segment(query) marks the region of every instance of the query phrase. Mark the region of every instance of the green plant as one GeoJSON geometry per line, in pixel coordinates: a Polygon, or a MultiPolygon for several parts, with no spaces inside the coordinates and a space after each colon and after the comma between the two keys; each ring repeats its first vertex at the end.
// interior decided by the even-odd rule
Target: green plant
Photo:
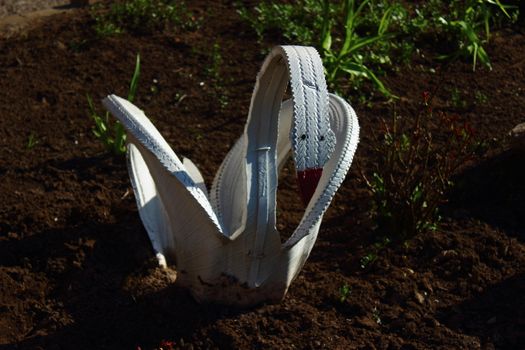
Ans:
{"type": "Polygon", "coordinates": [[[220,44],[216,41],[213,45],[210,55],[210,62],[206,68],[206,72],[208,76],[214,80],[216,82],[220,80],[220,68],[223,63],[223,59],[222,57],[220,44]]]}
{"type": "Polygon", "coordinates": [[[340,91],[348,87],[348,77],[354,89],[358,88],[363,80],[370,80],[379,92],[392,98],[392,95],[378,77],[376,73],[381,66],[387,66],[391,64],[387,42],[394,34],[387,32],[393,11],[396,6],[376,6],[376,2],[368,0],[363,1],[358,4],[355,0],[347,0],[341,3],[334,3],[327,0],[302,0],[291,3],[278,4],[266,2],[262,2],[255,7],[255,14],[240,5],[238,12],[253,28],[261,41],[266,35],[279,34],[287,41],[299,44],[316,46],[320,51],[326,71],[327,80],[331,87],[340,91]],[[377,22],[372,17],[380,14],[380,18],[377,22]],[[373,69],[370,64],[374,65],[373,69]]]}
{"type": "Polygon", "coordinates": [[[254,30],[258,37],[259,41],[263,41],[266,35],[270,35],[277,33],[287,41],[295,43],[312,44],[317,41],[316,36],[320,31],[322,27],[323,3],[319,0],[300,0],[292,3],[277,3],[269,1],[263,1],[256,5],[251,11],[241,3],[237,3],[237,11],[241,18],[247,22],[254,30]]]}
{"type": "Polygon", "coordinates": [[[461,91],[456,87],[455,87],[451,90],[451,94],[450,98],[452,106],[459,109],[462,109],[467,107],[467,102],[462,95],[461,91]]]}
{"type": "Polygon", "coordinates": [[[95,21],[94,28],[98,35],[104,36],[118,34],[125,32],[130,32],[142,34],[150,33],[161,30],[170,25],[174,25],[181,26],[185,28],[193,28],[198,25],[194,18],[188,11],[185,5],[182,1],[172,0],[127,0],[111,4],[109,8],[105,5],[94,6],[91,12],[92,16],[95,21]]]}
{"type": "Polygon", "coordinates": [[[413,118],[402,118],[394,112],[390,123],[382,120],[382,135],[374,135],[375,152],[378,159],[369,176],[362,173],[362,178],[372,194],[374,213],[380,233],[398,240],[404,240],[424,231],[436,229],[439,221],[438,207],[446,201],[445,196],[447,190],[453,185],[451,178],[461,166],[474,157],[479,144],[475,140],[473,132],[468,123],[460,120],[459,116],[442,113],[434,114],[430,105],[430,93],[424,93],[422,110],[413,118]],[[435,139],[441,139],[440,143],[435,142],[435,139]]]}
{"type": "Polygon", "coordinates": [[[226,108],[229,103],[229,98],[225,90],[224,85],[224,80],[221,74],[221,67],[223,64],[223,58],[221,52],[221,47],[219,43],[215,42],[209,55],[209,62],[205,71],[207,76],[210,78],[213,88],[215,97],[221,109],[226,108]]]}
{"type": "Polygon", "coordinates": [[[379,251],[380,251],[391,243],[390,239],[386,237],[383,237],[382,239],[376,242],[370,247],[369,248],[368,252],[360,259],[360,268],[365,269],[377,259],[379,251]]]}
{"type": "Polygon", "coordinates": [[[441,56],[441,58],[452,59],[459,57],[472,57],[472,66],[474,71],[476,70],[476,66],[478,61],[485,65],[490,69],[492,68],[489,57],[483,46],[489,39],[482,40],[479,36],[476,29],[477,25],[478,24],[466,19],[452,21],[448,21],[442,17],[443,25],[444,25],[449,27],[448,31],[455,32],[457,39],[456,49],[450,54],[441,56]]]}
{"type": "Polygon", "coordinates": [[[408,62],[414,52],[422,53],[421,48],[430,48],[438,58],[449,61],[462,58],[470,58],[474,71],[480,63],[490,68],[490,59],[484,48],[490,37],[491,28],[516,21],[518,12],[514,7],[504,4],[499,0],[430,0],[423,2],[415,2],[379,0],[347,0],[339,2],[324,0],[300,0],[292,2],[277,3],[269,1],[263,1],[254,7],[253,11],[242,5],[238,5],[238,13],[255,31],[260,41],[268,37],[291,43],[316,46],[321,53],[326,72],[328,83],[339,92],[346,93],[350,86],[355,90],[360,89],[362,82],[368,80],[372,82],[376,90],[388,97],[394,97],[379,78],[385,69],[395,69],[399,62],[408,62]],[[391,57],[395,57],[398,61],[393,63],[391,57]]]}
{"type": "Polygon", "coordinates": [[[30,150],[34,148],[39,142],[37,139],[36,134],[33,132],[32,131],[28,137],[28,140],[26,145],[26,149],[30,150]]]}
{"type": "MultiPolygon", "coordinates": [[[[94,121],[95,125],[92,130],[94,134],[105,146],[108,150],[116,155],[120,155],[126,153],[126,134],[122,125],[117,121],[111,123],[109,111],[102,115],[98,113],[89,94],[88,93],[87,98],[90,114],[94,121]]],[[[135,99],[138,83],[140,75],[140,55],[137,53],[135,68],[130,83],[127,99],[131,102],[135,99]]]]}
{"type": "Polygon", "coordinates": [[[498,0],[468,0],[460,19],[451,23],[459,28],[461,35],[459,41],[459,48],[455,54],[466,57],[472,57],[473,69],[475,72],[477,61],[492,69],[490,59],[483,46],[485,44],[489,42],[490,38],[491,27],[494,25],[501,27],[503,21],[510,22],[515,22],[517,18],[509,13],[510,9],[515,10],[515,6],[504,5],[498,0]],[[483,33],[485,38],[481,39],[477,33],[483,33]]]}
{"type": "Polygon", "coordinates": [[[351,287],[347,284],[345,282],[339,289],[339,298],[338,298],[341,303],[345,302],[349,296],[350,296],[352,291],[351,287]]]}
{"type": "Polygon", "coordinates": [[[480,90],[476,90],[474,94],[475,100],[477,105],[483,105],[487,103],[488,101],[488,96],[481,91],[480,90]]]}
{"type": "Polygon", "coordinates": [[[437,57],[442,59],[451,60],[462,58],[471,58],[473,70],[477,69],[478,62],[491,69],[490,59],[484,48],[490,38],[491,26],[502,26],[502,23],[515,21],[517,17],[509,12],[513,7],[503,4],[498,0],[454,0],[447,4],[440,0],[430,0],[429,4],[416,9],[416,15],[407,28],[412,29],[415,37],[426,38],[432,33],[437,36],[434,41],[446,43],[450,51],[437,57]]]}
{"type": "Polygon", "coordinates": [[[323,50],[323,61],[327,75],[327,82],[333,85],[339,77],[340,73],[344,73],[353,78],[364,77],[372,81],[377,89],[386,96],[392,97],[392,94],[386,89],[384,85],[377,77],[372,70],[367,67],[363,59],[362,51],[366,48],[377,42],[386,40],[391,37],[387,32],[393,7],[388,7],[384,12],[377,25],[377,32],[373,34],[365,36],[360,36],[357,30],[364,18],[362,11],[369,2],[369,0],[364,0],[356,7],[356,0],[347,0],[344,2],[343,13],[345,13],[344,27],[344,38],[338,49],[334,49],[332,34],[332,24],[330,18],[330,6],[328,0],[324,0],[323,17],[324,18],[321,35],[321,46],[323,50]]]}
{"type": "Polygon", "coordinates": [[[363,270],[377,259],[377,255],[376,252],[368,252],[367,254],[360,258],[360,266],[363,270]]]}
{"type": "Polygon", "coordinates": [[[378,308],[376,307],[375,306],[372,310],[372,318],[378,325],[382,324],[382,321],[380,316],[380,312],[378,308]]]}

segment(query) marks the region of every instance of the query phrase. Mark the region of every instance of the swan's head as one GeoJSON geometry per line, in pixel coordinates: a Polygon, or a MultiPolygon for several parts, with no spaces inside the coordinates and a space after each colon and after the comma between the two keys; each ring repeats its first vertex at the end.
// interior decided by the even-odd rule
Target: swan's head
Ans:
{"type": "Polygon", "coordinates": [[[307,125],[310,123],[295,123],[290,135],[295,164],[300,192],[303,201],[307,206],[315,192],[322,174],[324,167],[335,147],[335,136],[333,132],[330,128],[328,113],[320,119],[313,118],[317,121],[324,121],[313,125],[307,125]]]}

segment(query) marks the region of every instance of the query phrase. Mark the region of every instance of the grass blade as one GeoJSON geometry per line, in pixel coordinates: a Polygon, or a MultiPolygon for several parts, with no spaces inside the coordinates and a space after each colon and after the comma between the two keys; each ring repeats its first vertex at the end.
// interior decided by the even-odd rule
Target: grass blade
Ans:
{"type": "Polygon", "coordinates": [[[138,83],[140,75],[140,54],[137,54],[136,59],[136,63],[135,68],[130,84],[128,96],[128,100],[132,103],[136,95],[137,87],[138,89],[138,83]]]}

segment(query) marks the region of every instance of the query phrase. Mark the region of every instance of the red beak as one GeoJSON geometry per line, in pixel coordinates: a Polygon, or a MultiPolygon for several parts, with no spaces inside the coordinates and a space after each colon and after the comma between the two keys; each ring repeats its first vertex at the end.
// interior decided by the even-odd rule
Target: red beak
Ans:
{"type": "Polygon", "coordinates": [[[297,172],[300,193],[304,204],[307,205],[312,197],[316,189],[322,174],[322,168],[309,168],[311,169],[306,169],[302,171],[297,172]]]}

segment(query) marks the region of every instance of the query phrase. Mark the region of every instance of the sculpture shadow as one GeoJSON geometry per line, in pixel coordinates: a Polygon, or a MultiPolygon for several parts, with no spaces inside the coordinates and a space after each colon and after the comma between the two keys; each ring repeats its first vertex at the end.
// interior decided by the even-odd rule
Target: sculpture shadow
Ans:
{"type": "MultiPolygon", "coordinates": [[[[163,340],[183,340],[196,342],[195,336],[203,328],[219,319],[235,315],[244,311],[226,307],[197,304],[186,291],[168,279],[165,272],[158,267],[149,241],[136,211],[116,208],[114,212],[115,219],[110,222],[91,222],[89,218],[84,219],[78,218],[60,229],[47,229],[27,237],[0,242],[0,262],[3,266],[21,269],[26,260],[25,268],[36,274],[43,273],[48,277],[50,292],[40,302],[44,303],[47,311],[37,313],[33,321],[33,328],[21,342],[0,345],[0,349],[32,349],[36,348],[55,349],[115,349],[155,348],[163,340]]],[[[215,332],[205,338],[225,347],[231,347],[231,339],[223,333],[215,332]]]]}

